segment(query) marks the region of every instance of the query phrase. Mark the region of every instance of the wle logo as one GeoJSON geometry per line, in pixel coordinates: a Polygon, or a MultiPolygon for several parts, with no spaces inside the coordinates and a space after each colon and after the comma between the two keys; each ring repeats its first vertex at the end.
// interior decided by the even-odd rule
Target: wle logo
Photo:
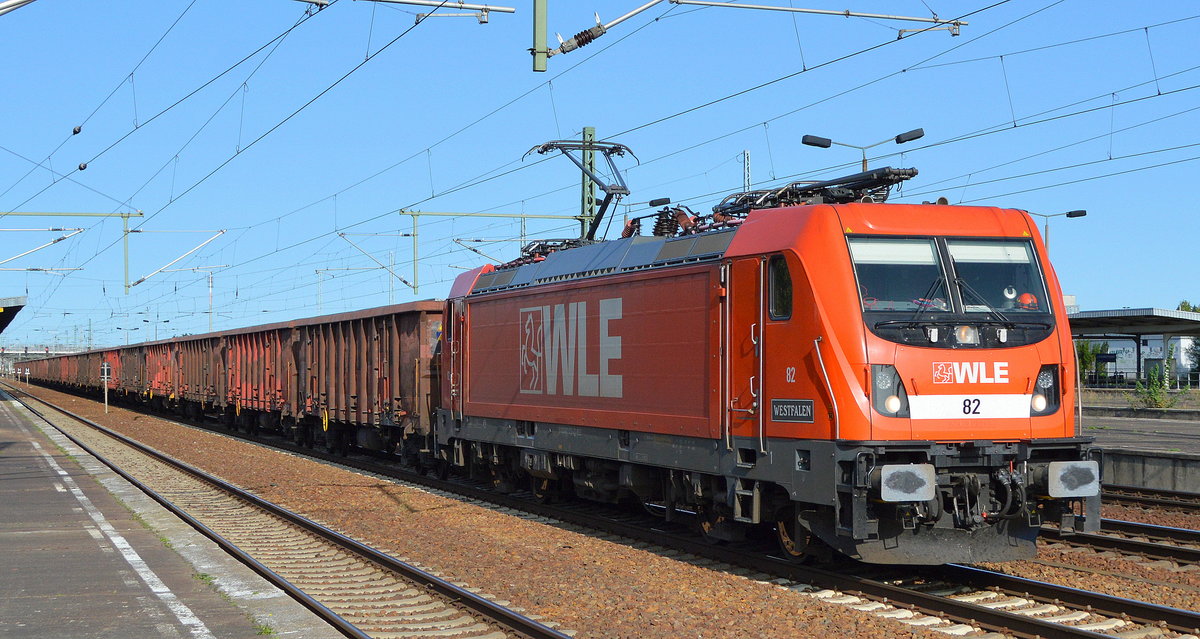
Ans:
{"type": "Polygon", "coordinates": [[[520,392],[528,394],[571,395],[590,397],[623,397],[623,379],[621,375],[611,373],[611,363],[622,357],[622,337],[610,334],[610,321],[622,319],[622,298],[600,299],[598,318],[599,325],[598,342],[589,348],[587,301],[524,308],[520,309],[520,392]],[[597,372],[589,372],[589,351],[598,358],[597,372]]]}
{"type": "Polygon", "coordinates": [[[933,362],[933,383],[938,384],[957,383],[1005,383],[1009,382],[1008,373],[1008,362],[991,362],[991,370],[989,371],[987,362],[933,362]]]}

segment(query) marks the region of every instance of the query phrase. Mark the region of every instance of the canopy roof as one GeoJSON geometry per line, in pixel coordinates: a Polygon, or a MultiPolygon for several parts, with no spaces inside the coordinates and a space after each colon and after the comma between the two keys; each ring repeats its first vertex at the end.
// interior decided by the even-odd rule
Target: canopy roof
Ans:
{"type": "Polygon", "coordinates": [[[1074,337],[1102,337],[1106,335],[1139,335],[1200,336],[1200,313],[1195,312],[1149,308],[1133,309],[1123,309],[1076,312],[1068,315],[1071,330],[1074,337]]]}
{"type": "Polygon", "coordinates": [[[13,320],[17,312],[26,305],[27,297],[18,297],[0,298],[0,333],[2,333],[13,320]]]}

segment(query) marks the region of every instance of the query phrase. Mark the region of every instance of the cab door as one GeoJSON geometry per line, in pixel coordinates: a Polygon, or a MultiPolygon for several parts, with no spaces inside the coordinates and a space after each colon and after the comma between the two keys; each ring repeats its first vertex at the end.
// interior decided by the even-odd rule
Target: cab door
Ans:
{"type": "Polygon", "coordinates": [[[729,260],[723,266],[726,293],[723,314],[725,328],[723,343],[725,369],[724,374],[726,391],[723,427],[727,448],[734,449],[732,437],[757,438],[759,451],[765,452],[764,445],[762,402],[764,292],[765,260],[759,257],[729,260]]]}
{"type": "Polygon", "coordinates": [[[462,298],[451,301],[451,316],[448,320],[446,327],[449,332],[448,344],[450,351],[450,365],[448,373],[448,380],[450,400],[450,409],[455,419],[462,419],[465,390],[464,334],[466,326],[466,304],[462,298]]]}
{"type": "Polygon", "coordinates": [[[763,342],[770,346],[762,351],[761,365],[763,384],[762,402],[765,435],[770,437],[803,438],[826,436],[816,425],[816,411],[820,393],[813,380],[824,379],[816,351],[818,344],[813,338],[817,335],[813,322],[811,294],[807,287],[798,261],[790,254],[779,253],[767,256],[764,267],[763,318],[763,342]]]}

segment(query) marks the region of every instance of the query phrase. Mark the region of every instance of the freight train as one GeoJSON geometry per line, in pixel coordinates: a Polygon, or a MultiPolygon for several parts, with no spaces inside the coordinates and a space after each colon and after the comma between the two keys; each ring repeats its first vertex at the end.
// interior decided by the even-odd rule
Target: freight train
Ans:
{"type": "Polygon", "coordinates": [[[985,207],[883,203],[889,189],[917,172],[887,167],[836,180],[730,195],[705,216],[668,203],[651,215],[627,220],[621,239],[548,241],[530,244],[514,262],[477,268],[457,277],[445,302],[422,302],[43,359],[27,364],[38,383],[93,392],[101,390],[191,416],[214,415],[239,428],[280,430],[300,443],[393,450],[419,465],[491,478],[501,490],[527,489],[546,499],[569,496],[611,503],[632,502],[670,519],[692,521],[713,542],[737,540],[769,526],[787,557],[800,560],[838,553],[872,563],[925,564],[1010,560],[1032,556],[1039,526],[1048,520],[1068,531],[1099,527],[1099,450],[1076,432],[1074,349],[1059,286],[1032,218],[1024,211],[985,207]]]}

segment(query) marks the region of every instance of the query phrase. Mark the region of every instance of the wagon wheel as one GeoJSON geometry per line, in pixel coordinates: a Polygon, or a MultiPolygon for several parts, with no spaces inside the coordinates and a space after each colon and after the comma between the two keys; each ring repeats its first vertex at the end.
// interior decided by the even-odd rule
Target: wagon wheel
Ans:
{"type": "Polygon", "coordinates": [[[331,424],[325,435],[326,452],[332,455],[336,455],[344,457],[348,455],[348,448],[347,435],[344,428],[331,424]]]}

